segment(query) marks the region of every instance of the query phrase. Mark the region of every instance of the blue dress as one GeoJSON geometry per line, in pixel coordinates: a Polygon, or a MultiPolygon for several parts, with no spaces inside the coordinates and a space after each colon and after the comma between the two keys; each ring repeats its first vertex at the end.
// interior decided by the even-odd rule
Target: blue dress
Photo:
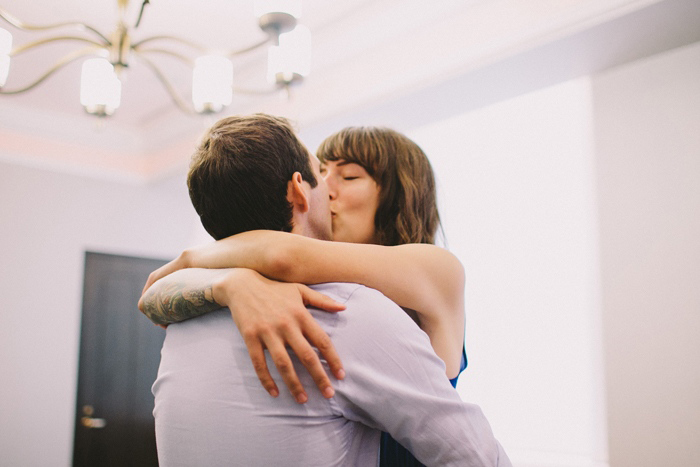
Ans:
{"type": "MultiPolygon", "coordinates": [[[[380,449],[380,467],[426,467],[422,463],[415,458],[410,451],[405,448],[395,440],[388,434],[388,433],[384,432],[381,434],[380,449]]],[[[467,359],[465,347],[463,348],[461,363],[459,373],[455,378],[450,380],[453,387],[456,387],[457,381],[461,373],[467,366],[467,359]]]]}

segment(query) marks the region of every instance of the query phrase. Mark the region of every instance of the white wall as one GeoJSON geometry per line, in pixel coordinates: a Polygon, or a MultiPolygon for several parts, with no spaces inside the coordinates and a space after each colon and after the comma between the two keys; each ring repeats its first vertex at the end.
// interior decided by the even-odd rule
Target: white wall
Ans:
{"type": "Polygon", "coordinates": [[[65,466],[71,464],[76,392],[84,254],[85,250],[169,259],[192,242],[197,220],[189,201],[183,176],[176,177],[148,186],[68,175],[0,163],[0,287],[2,294],[0,319],[0,466],[65,466]]]}
{"type": "Polygon", "coordinates": [[[609,71],[593,80],[597,150],[596,160],[599,198],[607,391],[611,466],[700,466],[700,43],[686,47],[609,71]]]}
{"type": "Polygon", "coordinates": [[[470,361],[458,387],[463,399],[480,404],[516,466],[592,466],[606,461],[602,371],[597,273],[596,215],[594,193],[590,89],[588,80],[583,79],[532,93],[411,131],[410,135],[431,158],[438,180],[441,213],[449,247],[463,262],[467,276],[467,351],[470,361]]]}
{"type": "Polygon", "coordinates": [[[517,466],[611,465],[616,466],[700,465],[700,282],[700,44],[696,43],[584,79],[542,90],[409,131],[430,156],[438,175],[442,212],[450,249],[462,259],[467,272],[467,342],[471,363],[458,388],[464,398],[481,404],[517,466]]]}
{"type": "MultiPolygon", "coordinates": [[[[700,187],[700,46],[696,44],[592,77],[566,83],[417,128],[403,130],[422,145],[434,163],[438,178],[443,218],[450,248],[463,260],[467,274],[467,338],[470,366],[458,386],[463,398],[480,403],[517,467],[560,467],[605,465],[609,455],[611,467],[699,464],[700,321],[700,187]]],[[[71,455],[84,249],[167,258],[203,239],[180,176],[149,187],[57,174],[2,163],[0,167],[0,281],[4,298],[0,313],[0,465],[68,466],[71,455]]]]}

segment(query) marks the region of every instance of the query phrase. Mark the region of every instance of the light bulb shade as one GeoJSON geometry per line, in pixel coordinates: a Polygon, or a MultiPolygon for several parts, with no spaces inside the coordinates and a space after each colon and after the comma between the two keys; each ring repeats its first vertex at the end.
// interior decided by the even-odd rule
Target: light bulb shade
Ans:
{"type": "Polygon", "coordinates": [[[107,59],[101,58],[86,59],[82,67],[80,96],[82,104],[89,113],[101,115],[110,115],[120,106],[121,92],[121,83],[116,74],[113,66],[107,59]]]}
{"type": "Polygon", "coordinates": [[[288,65],[292,72],[296,73],[302,76],[309,76],[311,65],[311,33],[309,29],[302,25],[297,25],[293,31],[280,35],[279,42],[282,49],[287,58],[288,65]]]}
{"type": "Polygon", "coordinates": [[[296,18],[300,18],[302,13],[302,0],[255,0],[254,5],[254,15],[259,18],[267,14],[274,13],[286,13],[296,18]]]}
{"type": "Polygon", "coordinates": [[[194,107],[197,112],[218,112],[225,106],[229,105],[232,100],[233,66],[230,60],[223,56],[210,55],[197,58],[193,72],[192,95],[194,107]]]}
{"type": "Polygon", "coordinates": [[[9,73],[10,63],[10,59],[9,55],[0,55],[0,88],[4,86],[6,82],[9,73]]]}
{"type": "Polygon", "coordinates": [[[271,82],[291,82],[295,75],[302,76],[308,76],[311,66],[311,34],[308,28],[298,24],[295,29],[289,33],[281,34],[279,38],[279,46],[271,46],[269,50],[268,61],[268,80],[271,82]]]}
{"type": "Polygon", "coordinates": [[[0,27],[0,55],[9,55],[12,47],[12,43],[13,39],[10,32],[0,27]]]}

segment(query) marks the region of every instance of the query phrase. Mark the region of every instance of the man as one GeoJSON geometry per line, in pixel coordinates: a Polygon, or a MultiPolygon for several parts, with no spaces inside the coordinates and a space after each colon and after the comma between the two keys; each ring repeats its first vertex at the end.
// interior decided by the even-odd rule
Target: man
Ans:
{"type": "MultiPolygon", "coordinates": [[[[386,431],[412,451],[417,458],[429,465],[511,465],[478,407],[462,402],[445,377],[445,366],[434,353],[427,337],[398,306],[376,291],[357,284],[332,283],[313,287],[347,307],[341,315],[311,310],[342,356],[349,377],[337,382],[333,399],[312,398],[304,405],[297,404],[287,392],[272,400],[259,384],[244,341],[224,309],[168,327],[158,378],[154,384],[156,428],[160,465],[376,465],[380,430],[386,431]]],[[[216,238],[254,229],[284,230],[320,239],[331,238],[327,188],[319,175],[318,163],[300,143],[285,120],[262,115],[247,117],[229,117],[220,121],[209,131],[196,155],[188,179],[192,201],[206,229],[216,238]]],[[[304,383],[309,383],[309,374],[298,370],[304,383]]],[[[202,300],[215,306],[212,296],[202,300]]]]}

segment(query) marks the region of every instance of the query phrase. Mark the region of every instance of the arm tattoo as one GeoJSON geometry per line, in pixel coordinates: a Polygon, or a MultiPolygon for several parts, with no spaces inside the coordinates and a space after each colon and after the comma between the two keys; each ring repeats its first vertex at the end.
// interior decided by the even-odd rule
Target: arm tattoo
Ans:
{"type": "Polygon", "coordinates": [[[186,320],[222,308],[219,304],[214,301],[211,282],[205,285],[179,282],[164,284],[156,284],[149,289],[144,297],[144,313],[154,324],[165,325],[186,320]]]}

